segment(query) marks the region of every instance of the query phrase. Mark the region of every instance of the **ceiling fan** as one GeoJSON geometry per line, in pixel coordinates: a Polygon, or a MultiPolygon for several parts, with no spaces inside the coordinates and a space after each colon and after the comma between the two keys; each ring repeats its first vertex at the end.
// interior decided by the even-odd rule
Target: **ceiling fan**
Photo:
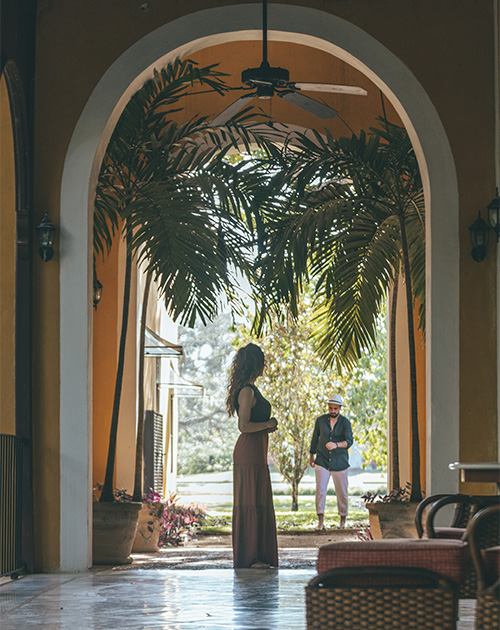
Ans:
{"type": "Polygon", "coordinates": [[[297,106],[314,115],[324,119],[332,118],[338,114],[336,110],[329,106],[302,93],[302,91],[336,93],[354,95],[367,95],[367,91],[361,87],[344,85],[320,83],[308,83],[290,82],[288,69],[270,66],[267,57],[267,0],[263,0],[262,5],[263,49],[263,60],[259,67],[246,69],[242,72],[241,79],[245,86],[230,89],[235,90],[253,90],[241,96],[213,119],[211,124],[216,126],[224,124],[254,98],[269,99],[276,95],[280,98],[297,106]]]}

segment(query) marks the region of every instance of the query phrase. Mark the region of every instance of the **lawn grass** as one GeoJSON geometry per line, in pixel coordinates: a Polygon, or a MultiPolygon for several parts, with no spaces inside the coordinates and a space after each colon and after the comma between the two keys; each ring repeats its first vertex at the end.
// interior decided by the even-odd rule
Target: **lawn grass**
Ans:
{"type": "MultiPolygon", "coordinates": [[[[301,531],[311,531],[316,527],[317,517],[314,506],[307,506],[300,501],[298,511],[292,513],[289,497],[286,505],[275,499],[275,508],[277,529],[281,532],[301,531]]],[[[216,509],[218,510],[209,510],[202,526],[202,532],[209,534],[215,534],[231,531],[231,523],[232,517],[231,508],[216,509]]],[[[364,528],[368,526],[368,511],[362,507],[351,507],[347,518],[346,527],[364,528]]],[[[336,503],[333,499],[327,506],[325,517],[325,525],[327,529],[339,527],[339,516],[336,510],[336,503]]]]}

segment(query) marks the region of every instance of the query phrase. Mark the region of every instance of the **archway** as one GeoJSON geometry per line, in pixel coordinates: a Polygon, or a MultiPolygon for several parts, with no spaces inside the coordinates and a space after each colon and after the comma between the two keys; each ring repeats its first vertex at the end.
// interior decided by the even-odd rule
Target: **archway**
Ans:
{"type": "MultiPolygon", "coordinates": [[[[61,372],[60,427],[61,525],[60,546],[61,570],[81,570],[91,564],[90,525],[90,422],[91,378],[89,373],[91,341],[90,308],[91,266],[89,261],[92,193],[106,142],[123,106],[151,69],[165,58],[184,55],[212,44],[260,37],[260,4],[245,4],[204,10],[165,25],[138,41],[110,67],[93,92],[76,126],[65,161],[61,193],[61,255],[60,368],[61,372]],[[76,440],[82,446],[76,454],[73,446],[76,440]]],[[[452,154],[442,125],[432,103],[418,81],[399,59],[367,33],[342,19],[317,10],[297,6],[273,5],[269,8],[270,39],[292,41],[324,50],[348,62],[368,76],[388,97],[408,130],[419,160],[429,213],[427,224],[427,351],[428,493],[456,487],[456,479],[447,469],[447,463],[457,458],[458,452],[458,223],[458,193],[452,154]]]]}

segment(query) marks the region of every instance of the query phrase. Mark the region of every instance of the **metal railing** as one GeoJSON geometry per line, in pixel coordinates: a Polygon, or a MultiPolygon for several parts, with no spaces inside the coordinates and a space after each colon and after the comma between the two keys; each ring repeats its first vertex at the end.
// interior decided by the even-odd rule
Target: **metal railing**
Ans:
{"type": "Polygon", "coordinates": [[[0,576],[14,575],[24,568],[21,556],[21,548],[22,530],[21,526],[22,506],[22,469],[23,439],[13,435],[0,434],[0,576]]]}

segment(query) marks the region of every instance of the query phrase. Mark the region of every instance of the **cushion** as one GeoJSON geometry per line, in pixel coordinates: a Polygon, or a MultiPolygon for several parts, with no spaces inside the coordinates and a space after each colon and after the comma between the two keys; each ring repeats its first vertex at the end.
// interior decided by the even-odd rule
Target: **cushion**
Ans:
{"type": "Polygon", "coordinates": [[[467,543],[460,540],[448,539],[386,539],[370,541],[350,541],[333,543],[323,546],[319,550],[316,568],[320,573],[329,569],[341,567],[374,566],[390,566],[426,568],[449,578],[459,585],[464,579],[470,563],[470,555],[467,543]]]}
{"type": "Polygon", "coordinates": [[[439,527],[435,529],[436,538],[441,539],[456,539],[460,540],[464,536],[465,532],[465,528],[443,527],[439,527]]]}

